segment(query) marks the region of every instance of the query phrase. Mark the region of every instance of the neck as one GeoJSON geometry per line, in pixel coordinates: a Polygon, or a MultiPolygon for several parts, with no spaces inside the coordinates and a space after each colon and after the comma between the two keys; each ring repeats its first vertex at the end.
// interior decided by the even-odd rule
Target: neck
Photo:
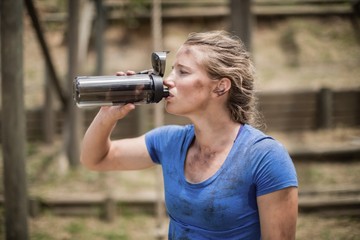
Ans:
{"type": "Polygon", "coordinates": [[[229,118],[222,118],[220,117],[215,119],[207,118],[202,118],[198,121],[193,121],[195,128],[195,139],[194,146],[201,150],[205,150],[205,149],[216,152],[233,145],[234,140],[235,140],[237,135],[240,128],[240,124],[233,121],[229,118]]]}

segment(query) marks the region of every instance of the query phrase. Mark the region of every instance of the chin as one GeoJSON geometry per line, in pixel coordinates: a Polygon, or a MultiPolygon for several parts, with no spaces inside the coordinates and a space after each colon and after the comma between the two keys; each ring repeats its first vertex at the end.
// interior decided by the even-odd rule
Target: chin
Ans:
{"type": "Polygon", "coordinates": [[[165,109],[167,113],[178,116],[184,116],[181,111],[178,110],[181,110],[177,108],[172,104],[167,102],[165,105],[165,109]]]}
{"type": "Polygon", "coordinates": [[[174,114],[173,111],[172,107],[170,103],[166,102],[165,104],[165,108],[166,112],[170,114],[174,114]]]}

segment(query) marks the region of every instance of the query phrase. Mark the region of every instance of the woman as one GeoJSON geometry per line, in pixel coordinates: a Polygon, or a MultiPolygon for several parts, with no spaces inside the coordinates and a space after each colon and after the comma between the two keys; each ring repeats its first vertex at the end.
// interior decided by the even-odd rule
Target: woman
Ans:
{"type": "Polygon", "coordinates": [[[168,239],[295,239],[298,194],[296,173],[292,162],[287,152],[278,142],[251,126],[254,119],[254,93],[253,84],[254,80],[253,67],[248,54],[239,40],[223,31],[214,31],[203,33],[192,33],[178,51],[173,68],[164,83],[169,88],[170,96],[166,98],[166,109],[169,113],[189,118],[193,124],[186,126],[166,126],[155,129],[137,138],[111,141],[109,137],[117,121],[125,117],[135,107],[132,103],[118,107],[102,107],[84,136],[81,158],[81,162],[90,169],[100,171],[142,169],[161,164],[163,171],[166,207],[170,218],[168,239]]]}

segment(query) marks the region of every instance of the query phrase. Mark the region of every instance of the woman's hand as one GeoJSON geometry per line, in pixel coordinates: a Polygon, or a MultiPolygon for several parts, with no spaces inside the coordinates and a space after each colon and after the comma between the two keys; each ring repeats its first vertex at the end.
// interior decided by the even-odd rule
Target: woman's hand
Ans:
{"type": "MultiPolygon", "coordinates": [[[[124,118],[128,113],[134,109],[135,109],[135,105],[131,103],[128,104],[115,106],[104,106],[100,108],[99,114],[105,117],[105,119],[111,120],[111,121],[115,122],[119,120],[124,118]]],[[[129,71],[125,72],[120,71],[116,73],[116,76],[121,76],[132,75],[137,74],[133,71],[127,70],[129,71]]]]}
{"type": "Polygon", "coordinates": [[[114,123],[121,119],[122,119],[128,115],[128,113],[134,109],[135,109],[135,105],[131,103],[128,104],[115,106],[102,106],[98,114],[99,116],[100,117],[105,120],[105,119],[109,120],[114,123]]]}

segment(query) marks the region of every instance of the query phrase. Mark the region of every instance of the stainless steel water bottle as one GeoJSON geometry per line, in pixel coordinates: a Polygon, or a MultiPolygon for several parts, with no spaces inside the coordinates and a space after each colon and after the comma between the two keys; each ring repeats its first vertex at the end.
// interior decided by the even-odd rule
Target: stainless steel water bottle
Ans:
{"type": "Polygon", "coordinates": [[[79,76],[74,79],[73,90],[74,99],[78,107],[99,106],[108,106],[128,103],[143,104],[157,103],[169,95],[168,88],[163,85],[163,76],[165,71],[166,57],[167,52],[154,52],[152,55],[152,63],[153,69],[140,72],[134,75],[120,76],[79,76]]]}

